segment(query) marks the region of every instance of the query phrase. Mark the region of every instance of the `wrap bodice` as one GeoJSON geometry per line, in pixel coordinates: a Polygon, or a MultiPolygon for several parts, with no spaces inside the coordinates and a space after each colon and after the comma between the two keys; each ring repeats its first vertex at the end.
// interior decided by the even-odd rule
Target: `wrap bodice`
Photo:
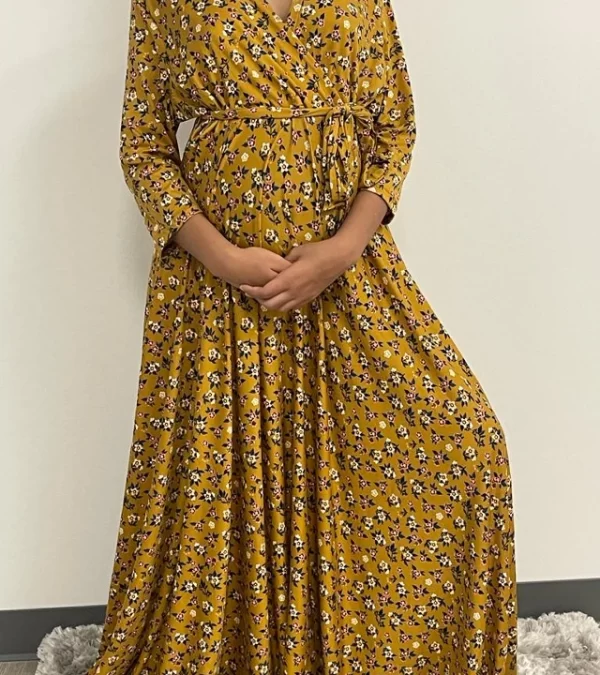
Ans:
{"type": "MultiPolygon", "coordinates": [[[[269,135],[269,144],[275,148],[292,126],[311,137],[310,158],[316,190],[315,210],[346,209],[360,187],[379,193],[389,206],[385,219],[389,222],[398,203],[401,186],[408,169],[415,132],[410,84],[390,0],[296,0],[287,18],[280,18],[267,0],[132,0],[131,48],[123,118],[121,156],[126,177],[159,247],[163,246],[191,213],[202,211],[197,196],[187,183],[174,149],[176,128],[184,121],[196,118],[190,139],[195,142],[225,128],[252,124],[258,129],[265,120],[279,120],[276,132],[269,135]],[[151,174],[170,196],[158,202],[146,180],[151,174]]],[[[274,155],[265,155],[264,170],[274,155]]]]}

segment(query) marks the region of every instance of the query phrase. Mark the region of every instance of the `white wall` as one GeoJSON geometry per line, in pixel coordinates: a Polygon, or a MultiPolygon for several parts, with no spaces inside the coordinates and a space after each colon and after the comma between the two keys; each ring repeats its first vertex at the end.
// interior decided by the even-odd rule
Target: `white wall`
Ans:
{"type": "MultiPolygon", "coordinates": [[[[415,92],[419,130],[418,144],[400,215],[394,223],[396,237],[411,272],[482,382],[508,434],[515,487],[518,568],[521,581],[600,577],[600,542],[594,527],[599,511],[600,360],[595,350],[600,329],[599,228],[600,128],[598,124],[600,55],[597,31],[600,9],[593,1],[532,0],[497,4],[463,0],[447,3],[398,0],[396,7],[415,92]]],[[[4,7],[0,84],[4,99],[0,111],[1,284],[0,383],[2,425],[0,511],[0,609],[97,604],[106,602],[133,419],[150,242],[120,174],[117,159],[118,127],[124,74],[128,4],[33,0],[4,7]]]]}

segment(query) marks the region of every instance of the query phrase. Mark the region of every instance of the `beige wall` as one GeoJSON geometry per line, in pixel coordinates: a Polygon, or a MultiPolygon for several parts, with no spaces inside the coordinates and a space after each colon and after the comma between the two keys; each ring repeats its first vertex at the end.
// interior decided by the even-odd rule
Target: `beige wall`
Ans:
{"type": "MultiPolygon", "coordinates": [[[[465,0],[448,3],[398,0],[396,9],[413,81],[420,134],[412,171],[393,230],[411,272],[480,379],[500,417],[509,439],[515,487],[520,581],[600,577],[600,539],[596,536],[599,499],[600,360],[595,351],[600,329],[598,256],[600,249],[599,188],[600,166],[598,5],[590,0],[487,3],[465,0]]],[[[0,513],[0,609],[97,604],[106,602],[133,419],[150,243],[121,177],[117,161],[118,126],[124,73],[128,2],[32,2],[5,8],[0,82],[3,89],[0,192],[1,201],[0,387],[2,423],[0,513]]]]}

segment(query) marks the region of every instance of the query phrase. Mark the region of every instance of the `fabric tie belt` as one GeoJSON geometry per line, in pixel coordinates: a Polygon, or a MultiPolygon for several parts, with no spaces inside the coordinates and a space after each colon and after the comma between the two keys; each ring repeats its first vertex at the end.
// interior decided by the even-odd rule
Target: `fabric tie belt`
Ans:
{"type": "MultiPolygon", "coordinates": [[[[360,159],[352,161],[352,147],[355,141],[355,129],[348,130],[345,123],[352,117],[358,128],[357,141],[368,159],[373,149],[374,140],[373,117],[369,109],[361,104],[351,102],[332,106],[312,107],[282,107],[258,106],[208,110],[199,115],[197,121],[200,125],[191,132],[194,137],[204,137],[220,122],[241,119],[284,119],[325,117],[320,148],[320,164],[326,179],[320,190],[320,198],[317,206],[322,212],[346,206],[356,184],[361,163],[360,159]],[[353,177],[352,168],[356,172],[353,177]]],[[[271,151],[275,149],[279,136],[286,128],[282,127],[271,143],[271,151]]],[[[272,152],[268,152],[262,172],[267,169],[272,152]]],[[[313,163],[318,163],[313,154],[313,163]]]]}

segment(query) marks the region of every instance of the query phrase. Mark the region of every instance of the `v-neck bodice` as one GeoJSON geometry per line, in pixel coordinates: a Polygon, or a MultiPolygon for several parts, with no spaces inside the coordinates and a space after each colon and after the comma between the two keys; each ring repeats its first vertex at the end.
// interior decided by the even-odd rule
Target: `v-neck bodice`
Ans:
{"type": "Polygon", "coordinates": [[[268,0],[211,0],[200,5],[197,12],[192,2],[180,2],[163,17],[164,28],[171,37],[169,55],[172,88],[176,110],[181,119],[195,117],[204,110],[254,105],[318,107],[354,101],[372,107],[375,114],[382,104],[381,93],[387,82],[386,47],[381,22],[386,18],[382,0],[319,2],[315,0],[293,0],[287,18],[280,17],[268,0]]]}

